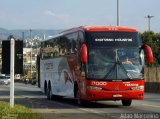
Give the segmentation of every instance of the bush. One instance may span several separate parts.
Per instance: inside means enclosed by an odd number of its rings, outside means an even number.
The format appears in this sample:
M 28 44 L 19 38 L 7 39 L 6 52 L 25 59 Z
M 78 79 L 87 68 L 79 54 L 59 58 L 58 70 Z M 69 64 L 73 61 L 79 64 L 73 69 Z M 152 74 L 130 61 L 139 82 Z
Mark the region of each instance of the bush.
M 1 102 L 0 100 L 0 119 L 43 119 L 36 113 L 34 113 L 29 109 L 23 106 L 15 104 L 14 108 L 10 108 L 10 104 L 6 102 Z

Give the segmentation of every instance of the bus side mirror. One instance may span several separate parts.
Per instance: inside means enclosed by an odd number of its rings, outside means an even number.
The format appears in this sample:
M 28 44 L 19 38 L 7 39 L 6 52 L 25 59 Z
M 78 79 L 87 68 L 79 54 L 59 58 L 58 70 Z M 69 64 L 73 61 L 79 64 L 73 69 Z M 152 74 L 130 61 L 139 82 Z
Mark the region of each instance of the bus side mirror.
M 147 59 L 149 63 L 153 63 L 154 61 L 154 59 L 151 47 L 147 45 L 143 45 L 143 47 L 147 56 Z
M 83 63 L 87 63 L 88 61 L 88 50 L 86 44 L 84 44 L 82 45 L 81 56 L 81 60 Z

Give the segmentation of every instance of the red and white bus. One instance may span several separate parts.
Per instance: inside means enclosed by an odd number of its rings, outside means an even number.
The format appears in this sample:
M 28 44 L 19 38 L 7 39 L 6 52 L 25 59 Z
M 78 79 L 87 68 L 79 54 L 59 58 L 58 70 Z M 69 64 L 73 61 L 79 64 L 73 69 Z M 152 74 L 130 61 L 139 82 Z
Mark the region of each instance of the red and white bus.
M 143 44 L 139 34 L 137 30 L 133 28 L 114 26 L 80 26 L 82 27 L 73 28 L 65 31 L 61 33 L 56 36 L 52 37 L 41 42 L 41 48 L 40 71 L 40 82 L 42 91 L 47 94 L 47 99 L 53 99 L 55 95 L 65 96 L 69 97 L 73 97 L 77 99 L 78 104 L 84 104 L 84 101 L 111 100 L 122 100 L 122 104 L 125 106 L 130 106 L 133 99 L 138 99 L 142 100 L 144 97 L 144 58 L 144 54 L 146 54 L 147 60 L 151 63 L 153 63 L 153 56 L 151 48 L 147 45 Z

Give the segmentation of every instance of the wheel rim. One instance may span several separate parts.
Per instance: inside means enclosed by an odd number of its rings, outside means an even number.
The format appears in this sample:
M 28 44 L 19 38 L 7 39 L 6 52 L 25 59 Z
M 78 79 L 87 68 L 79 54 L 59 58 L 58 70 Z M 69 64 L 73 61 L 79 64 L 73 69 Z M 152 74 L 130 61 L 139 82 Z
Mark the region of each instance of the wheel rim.
M 51 86 L 50 88 L 49 91 L 50 89 L 49 93 L 50 99 L 52 99 L 52 95 Z
M 51 90 L 47 89 L 47 98 L 50 99 L 50 91 Z
M 51 93 L 52 95 L 51 91 L 50 86 L 47 90 L 47 97 L 50 101 L 51 97 Z

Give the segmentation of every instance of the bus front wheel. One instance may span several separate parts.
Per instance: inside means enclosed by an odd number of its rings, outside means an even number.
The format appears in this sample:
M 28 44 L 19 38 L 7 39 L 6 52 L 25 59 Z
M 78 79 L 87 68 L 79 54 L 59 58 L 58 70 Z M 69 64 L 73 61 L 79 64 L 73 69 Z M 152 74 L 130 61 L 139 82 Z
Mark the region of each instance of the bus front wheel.
M 85 106 L 86 103 L 85 100 L 83 100 L 81 99 L 79 91 L 77 89 L 76 99 L 77 97 L 77 102 L 79 106 Z
M 132 100 L 122 100 L 122 105 L 125 106 L 130 106 L 132 102 Z

